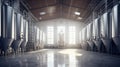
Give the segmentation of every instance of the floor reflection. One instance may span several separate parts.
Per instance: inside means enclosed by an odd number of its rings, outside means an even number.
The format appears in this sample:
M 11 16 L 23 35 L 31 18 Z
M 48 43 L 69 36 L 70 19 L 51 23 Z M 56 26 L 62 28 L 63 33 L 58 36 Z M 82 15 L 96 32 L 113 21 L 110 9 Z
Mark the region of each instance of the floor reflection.
M 51 51 L 47 53 L 47 67 L 54 67 L 54 52 Z
M 61 54 L 57 52 L 57 54 L 55 56 L 56 60 L 55 67 L 69 67 L 67 66 L 68 64 L 68 56 L 66 55 Z M 59 61 L 58 62 L 58 60 L 59 60 Z
M 82 54 L 77 52 L 77 49 L 72 50 L 74 49 L 64 49 L 66 50 L 62 50 L 57 53 L 59 53 L 63 55 L 67 55 L 68 57 L 64 59 L 68 59 L 66 60 L 70 63 L 68 63 L 69 65 L 67 66 L 72 67 L 77 67 L 76 64 L 77 66 L 77 61 L 76 56 L 82 56 Z M 64 63 L 64 66 L 60 66 L 62 67 L 66 67 Z
M 82 54 L 78 52 L 77 53 L 77 49 L 65 49 L 58 52 L 58 53 L 71 55 L 78 56 L 82 56 Z
M 103 54 L 92 52 L 83 51 L 78 49 L 46 49 L 48 50 L 44 49 L 46 50 L 42 50 L 30 52 L 23 54 L 18 55 L 14 55 L 6 57 L 0 57 L 0 67 L 119 67 L 120 59 L 120 57 L 112 56 L 104 54 Z
M 76 57 L 75 54 L 71 54 L 70 56 L 69 54 L 69 67 L 76 67 L 77 63 L 76 61 Z

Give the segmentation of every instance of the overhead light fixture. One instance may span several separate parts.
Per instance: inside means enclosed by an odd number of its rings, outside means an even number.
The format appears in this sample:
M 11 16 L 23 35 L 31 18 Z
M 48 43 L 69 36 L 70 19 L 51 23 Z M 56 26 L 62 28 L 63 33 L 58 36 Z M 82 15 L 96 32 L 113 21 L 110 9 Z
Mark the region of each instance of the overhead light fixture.
M 77 15 L 80 15 L 80 12 L 76 12 L 73 14 Z
M 45 12 L 40 12 L 40 15 L 45 15 L 47 13 Z
M 80 20 L 83 18 L 81 17 L 76 18 Z

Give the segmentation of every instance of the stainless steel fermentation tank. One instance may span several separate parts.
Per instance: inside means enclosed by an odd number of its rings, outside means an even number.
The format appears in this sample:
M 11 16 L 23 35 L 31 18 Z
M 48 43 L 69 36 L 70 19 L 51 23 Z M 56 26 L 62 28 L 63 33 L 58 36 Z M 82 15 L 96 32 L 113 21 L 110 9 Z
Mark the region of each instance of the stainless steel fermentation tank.
M 112 31 L 112 23 L 110 22 L 112 22 L 111 18 L 112 20 L 111 16 L 111 12 L 108 12 L 104 13 L 101 17 L 101 39 L 105 47 L 107 53 L 111 53 L 112 51 L 111 47 L 112 49 L 112 33 L 111 35 Z
M 35 33 L 34 35 L 35 31 L 35 27 L 34 29 L 35 26 L 32 20 L 29 20 L 28 27 L 28 46 L 27 44 L 26 49 L 27 51 L 31 50 L 35 50 L 36 49 L 35 46 Z
M 7 5 L 2 5 L 2 15 L 1 19 L 2 17 L 1 21 L 2 19 L 1 24 L 1 50 L 5 53 L 7 53 L 7 51 L 11 45 L 14 39 L 14 34 L 15 36 L 14 29 L 14 23 L 15 25 L 14 18 L 14 12 L 13 8 Z
M 1 0 L 0 1 L 0 53 L 1 51 Z
M 22 26 L 23 22 L 22 19 L 23 21 L 23 16 L 21 14 L 17 13 L 16 12 L 15 19 L 16 19 L 15 22 L 15 40 L 13 42 L 11 46 L 15 52 L 15 53 L 19 51 L 18 50 L 20 49 L 20 46 L 23 40 L 23 24 Z
M 79 44 L 80 48 L 82 48 L 81 43 L 82 45 L 82 34 L 80 30 L 79 35 Z
M 117 48 L 115 49 L 119 49 L 118 50 L 120 54 L 120 4 L 118 4 L 114 6 L 112 10 L 112 37 L 115 44 Z
M 26 50 L 26 46 L 28 41 L 28 21 L 24 19 L 20 21 L 23 21 L 22 25 L 23 24 L 22 28 L 23 27 L 22 31 L 21 29 L 22 33 L 22 36 L 23 40 L 20 46 L 21 47 L 21 51 L 24 52 Z
M 86 37 L 87 33 L 87 28 L 86 26 L 83 30 L 82 28 L 81 34 L 82 32 L 82 40 L 81 47 L 86 50 L 90 50 L 90 47 L 87 41 L 87 35 Z
M 39 49 L 40 45 L 40 30 L 37 26 L 36 33 L 36 47 L 37 45 L 36 49 Z
M 89 23 L 91 24 L 87 25 L 87 41 L 90 47 L 91 52 L 92 51 L 96 51 L 97 48 L 93 40 L 93 35 L 92 37 L 93 29 L 93 23 Z
M 103 50 L 104 46 L 100 37 L 100 18 L 98 18 L 94 20 L 93 23 L 93 40 L 96 46 L 97 46 L 97 50 L 100 52 L 104 52 L 104 48 Z
M 39 28 L 36 26 L 34 26 L 34 40 L 35 38 L 34 43 L 34 45 L 35 51 L 39 45 L 39 34 L 38 36 Z

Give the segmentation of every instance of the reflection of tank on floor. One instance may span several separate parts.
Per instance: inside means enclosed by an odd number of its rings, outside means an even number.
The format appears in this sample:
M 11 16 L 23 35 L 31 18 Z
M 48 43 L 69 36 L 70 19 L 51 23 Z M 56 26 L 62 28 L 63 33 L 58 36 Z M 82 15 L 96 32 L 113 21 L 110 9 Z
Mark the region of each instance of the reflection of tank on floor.
M 58 41 L 59 47 L 64 47 L 64 33 L 61 31 L 59 34 L 59 40 Z

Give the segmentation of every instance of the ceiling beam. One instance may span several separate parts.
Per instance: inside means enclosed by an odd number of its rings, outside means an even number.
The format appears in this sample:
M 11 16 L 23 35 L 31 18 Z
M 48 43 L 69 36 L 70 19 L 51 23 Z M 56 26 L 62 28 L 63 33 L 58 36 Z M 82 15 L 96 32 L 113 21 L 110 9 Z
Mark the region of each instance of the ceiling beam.
M 57 3 L 53 4 L 40 7 L 34 8 L 29 9 L 32 11 L 33 11 L 33 10 L 45 8 L 58 5 Z
M 78 6 L 75 6 L 71 5 L 71 6 L 67 4 L 62 3 L 64 4 L 61 5 L 68 7 L 78 8 L 84 10 L 86 9 L 84 8 L 82 8 Z
M 57 6 L 60 5 L 68 7 L 77 8 L 83 10 L 85 10 L 85 8 L 83 8 L 76 6 L 71 5 L 71 6 L 67 4 L 63 4 L 65 3 L 61 4 L 56 3 L 54 4 L 53 4 L 45 6 L 34 8 L 29 9 L 32 11 L 39 9 L 45 8 L 53 6 Z

